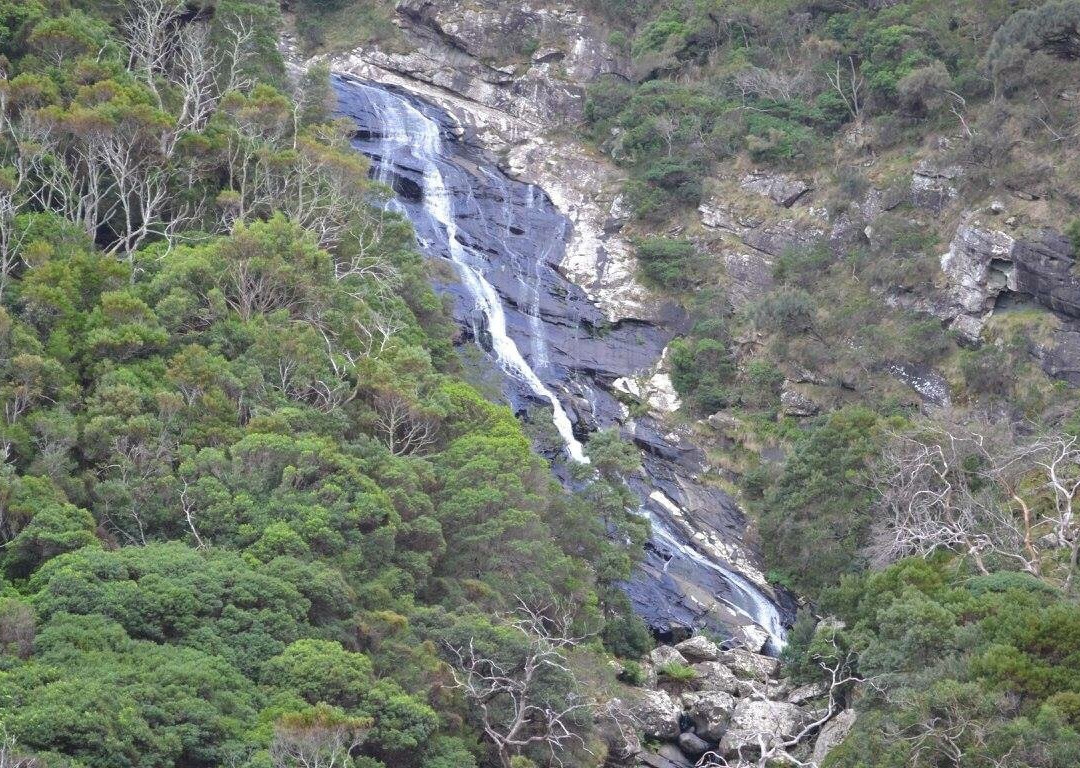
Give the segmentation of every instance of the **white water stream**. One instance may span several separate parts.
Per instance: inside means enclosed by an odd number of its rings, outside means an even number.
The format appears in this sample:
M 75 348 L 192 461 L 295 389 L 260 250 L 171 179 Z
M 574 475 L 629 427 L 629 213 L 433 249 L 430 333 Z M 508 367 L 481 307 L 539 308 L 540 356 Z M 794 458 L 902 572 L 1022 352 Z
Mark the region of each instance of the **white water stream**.
M 447 248 L 460 280 L 487 321 L 487 329 L 491 337 L 493 352 L 500 367 L 508 374 L 522 381 L 538 396 L 548 401 L 553 409 L 553 422 L 571 458 L 577 462 L 588 463 L 581 444 L 574 435 L 570 418 L 555 394 L 545 385 L 530 366 L 508 334 L 503 306 L 496 292 L 480 270 L 471 265 L 466 257 L 466 249 L 459 240 L 452 197 L 447 189 L 439 163 L 442 152 L 442 141 L 438 124 L 402 97 L 388 91 L 361 84 L 355 84 L 366 92 L 370 102 L 378 112 L 382 128 L 380 140 L 399 152 L 406 150 L 418 164 L 423 176 L 423 207 L 425 212 L 445 233 Z M 379 180 L 388 181 L 389 169 L 385 167 L 377 169 Z

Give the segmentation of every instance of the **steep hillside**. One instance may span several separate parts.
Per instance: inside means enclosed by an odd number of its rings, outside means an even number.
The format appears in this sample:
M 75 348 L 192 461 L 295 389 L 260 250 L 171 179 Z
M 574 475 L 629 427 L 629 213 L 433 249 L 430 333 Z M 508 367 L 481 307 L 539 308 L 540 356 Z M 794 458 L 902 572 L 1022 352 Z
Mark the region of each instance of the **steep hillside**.
M 659 369 L 643 371 L 624 388 L 631 418 L 646 413 L 707 452 L 705 475 L 753 512 L 745 542 L 763 552 L 769 580 L 790 587 L 807 605 L 788 652 L 794 674 L 809 676 L 842 646 L 874 682 L 843 694 L 860 714 L 854 738 L 830 758 L 837 765 L 937 765 L 951 751 L 974 755 L 972 765 L 1067 765 L 1076 755 L 1075 684 L 1062 679 L 1033 696 L 1019 670 L 1058 665 L 1070 653 L 1064 624 L 1022 639 L 1001 628 L 1016 620 L 1042 625 L 1075 610 L 1073 589 L 1079 538 L 1072 511 L 1080 356 L 1078 101 L 1080 2 L 698 2 L 464 3 L 447 0 L 364 6 L 388 24 L 367 26 L 350 41 L 327 31 L 356 7 L 343 0 L 327 15 L 301 3 L 292 8 L 306 52 L 327 55 L 335 68 L 404 87 L 448 109 L 463 133 L 499 155 L 508 173 L 546 188 L 577 226 L 561 268 L 616 319 L 647 318 L 675 334 Z M 890 626 L 892 612 L 928 635 L 924 643 Z M 839 615 L 849 629 L 825 621 L 812 642 L 812 615 Z M 689 317 L 673 324 L 659 310 L 673 300 Z

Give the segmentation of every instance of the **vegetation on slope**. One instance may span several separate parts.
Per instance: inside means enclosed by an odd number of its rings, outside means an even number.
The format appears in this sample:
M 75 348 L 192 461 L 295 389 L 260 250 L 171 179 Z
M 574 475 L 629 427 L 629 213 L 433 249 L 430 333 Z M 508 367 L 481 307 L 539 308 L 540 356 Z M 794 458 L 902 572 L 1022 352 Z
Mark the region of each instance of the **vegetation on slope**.
M 21 757 L 49 766 L 288 766 L 300 764 L 456 768 L 547 753 L 551 725 L 526 719 L 529 733 L 495 748 L 449 663 L 466 643 L 512 670 L 558 619 L 585 641 L 579 663 L 604 664 L 603 640 L 620 652 L 637 656 L 651 642 L 613 583 L 627 575 L 645 531 L 626 511 L 621 481 L 631 455 L 609 435 L 592 448 L 602 475 L 579 497 L 562 491 L 507 409 L 486 401 L 456 376 L 450 324 L 431 289 L 407 223 L 384 212 L 364 161 L 348 145 L 349 128 L 327 121 L 325 71 L 287 92 L 277 51 L 277 3 L 224 0 L 210 6 L 164 2 L 54 4 L 0 1 L 0 397 L 4 404 L 0 436 L 0 763 Z M 535 707 L 578 699 L 573 673 L 557 670 L 533 679 L 528 701 Z M 587 710 L 576 706 L 559 725 L 567 732 L 553 744 L 570 760 L 593 739 Z M 514 704 L 506 693 L 485 699 L 491 731 L 502 730 Z M 521 602 L 540 619 L 527 631 L 509 619 Z M 603 521 L 626 534 L 611 543 Z
M 793 632 L 788 668 L 807 680 L 821 679 L 823 668 L 846 668 L 865 682 L 846 691 L 860 715 L 854 732 L 825 763 L 830 766 L 1070 766 L 1079 760 L 1076 553 L 1080 530 L 1071 511 L 1079 470 L 1075 391 L 1047 379 L 1032 356 L 1053 318 L 1028 308 L 993 319 L 979 348 L 962 348 L 934 318 L 897 308 L 929 296 L 939 270 L 937 256 L 956 227 L 957 210 L 929 211 L 914 206 L 907 188 L 914 159 L 931 154 L 938 165 L 959 167 L 956 207 L 975 208 L 998 194 L 1039 201 L 1018 218 L 1061 228 L 1077 217 L 1076 29 L 1080 28 L 1080 2 L 804 2 L 649 2 L 598 0 L 588 4 L 616 27 L 611 39 L 634 59 L 634 77 L 594 85 L 586 111 L 596 144 L 629 172 L 627 188 L 642 278 L 684 301 L 696 325 L 671 347 L 672 379 L 695 417 L 726 410 L 724 461 L 738 470 L 773 579 L 803 595 L 811 612 L 835 616 L 816 628 L 809 609 Z M 747 195 L 732 181 L 752 170 L 813 177 L 815 203 L 856 236 L 823 235 L 788 247 L 771 268 L 771 286 L 737 301 L 725 291 L 723 245 L 701 227 L 695 208 L 714 199 L 722 205 Z M 928 417 L 883 374 L 895 360 L 946 371 L 953 408 Z M 813 395 L 822 415 L 796 420 L 785 414 L 780 395 L 793 379 Z M 887 203 L 871 217 L 862 206 L 872 186 Z M 748 208 L 765 223 L 799 213 Z M 783 460 L 763 459 L 761 447 L 781 448 Z

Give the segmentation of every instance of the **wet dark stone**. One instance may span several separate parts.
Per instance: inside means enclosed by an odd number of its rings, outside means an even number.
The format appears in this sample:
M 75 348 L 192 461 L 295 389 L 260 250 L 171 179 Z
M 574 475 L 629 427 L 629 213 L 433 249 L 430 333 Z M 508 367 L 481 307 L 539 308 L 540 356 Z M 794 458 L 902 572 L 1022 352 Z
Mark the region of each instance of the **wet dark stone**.
M 643 469 L 630 483 L 642 500 L 642 512 L 653 520 L 654 532 L 643 562 L 624 587 L 634 607 L 660 639 L 675 643 L 702 629 L 730 638 L 733 606 L 752 614 L 772 605 L 772 597 L 695 550 L 688 533 L 653 496 L 658 491 L 685 510 L 695 529 L 732 541 L 740 540 L 745 528 L 744 514 L 726 493 L 697 481 L 705 456 L 698 447 L 667 437 L 662 426 L 647 417 L 625 425 L 623 409 L 610 390 L 614 379 L 651 370 L 674 334 L 686 332 L 687 313 L 673 303 L 661 307 L 658 324 L 630 321 L 610 323 L 579 287 L 566 280 L 559 271 L 571 226 L 541 189 L 509 179 L 478 145 L 457 139 L 451 120 L 438 109 L 406 93 L 379 87 L 379 91 L 396 93 L 438 126 L 442 144 L 436 167 L 452 202 L 453 224 L 467 264 L 482 274 L 498 296 L 504 314 L 507 333 L 529 366 L 558 399 L 571 420 L 574 436 L 583 441 L 598 428 L 619 427 L 642 449 Z M 358 122 L 352 144 L 373 160 L 373 173 L 389 181 L 398 195 L 394 204 L 413 222 L 421 249 L 430 258 L 449 259 L 451 254 L 445 230 L 424 207 L 430 192 L 425 185 L 424 162 L 386 126 L 370 99 L 386 99 L 369 86 L 335 76 L 334 83 L 341 114 Z M 453 282 L 435 284 L 436 290 L 451 297 L 454 314 L 462 328 L 459 343 L 475 343 L 492 352 L 491 324 L 466 286 Z M 504 393 L 515 414 L 537 420 L 534 406 L 551 407 L 518 376 L 504 375 Z M 572 482 L 562 462 L 555 462 L 555 472 L 566 484 Z

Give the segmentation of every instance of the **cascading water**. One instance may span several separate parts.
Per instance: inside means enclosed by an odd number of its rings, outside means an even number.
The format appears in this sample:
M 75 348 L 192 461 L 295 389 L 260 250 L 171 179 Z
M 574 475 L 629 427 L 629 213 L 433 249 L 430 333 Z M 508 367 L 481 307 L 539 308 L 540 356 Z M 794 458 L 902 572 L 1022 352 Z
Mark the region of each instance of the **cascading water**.
M 440 166 L 442 159 L 440 126 L 405 99 L 385 90 L 362 84 L 358 84 L 378 113 L 382 126 L 381 137 L 396 150 L 376 167 L 379 180 L 388 179 L 392 162 L 397 162 L 400 154 L 407 151 L 419 165 L 423 180 L 421 191 L 423 210 L 435 226 L 432 231 L 440 231 L 460 279 L 485 319 L 494 355 L 500 367 L 508 374 L 524 382 L 534 393 L 549 402 L 553 410 L 553 422 L 564 442 L 571 458 L 581 463 L 588 463 L 581 444 L 574 435 L 571 421 L 557 397 L 539 378 L 522 355 L 513 339 L 509 336 L 502 302 L 482 272 L 467 259 L 467 250 L 459 240 L 453 200 L 447 189 Z
M 412 96 L 371 83 L 335 75 L 334 80 L 340 112 L 358 123 L 354 145 L 373 160 L 373 175 L 399 193 L 388 205 L 410 218 L 425 254 L 451 261 L 459 282 L 438 287 L 455 298 L 455 315 L 489 353 L 506 376 L 506 393 L 514 407 L 524 411 L 527 403 L 542 403 L 552 408 L 552 420 L 571 459 L 586 461 L 578 436 L 605 426 L 619 427 L 642 448 L 644 474 L 631 480 L 654 529 L 644 564 L 625 587 L 633 605 L 657 631 L 674 624 L 722 630 L 733 623 L 758 625 L 769 637 L 769 649 L 778 652 L 784 641 L 783 617 L 775 602 L 754 582 L 696 547 L 692 541 L 704 534 L 685 523 L 689 510 L 711 509 L 709 533 L 719 539 L 740 535 L 746 524 L 735 503 L 721 492 L 693 484 L 700 467 L 691 467 L 684 450 L 671 445 L 648 416 L 635 421 L 629 433 L 623 409 L 610 392 L 613 380 L 652 368 L 672 333 L 647 323 L 610 324 L 579 288 L 567 282 L 558 271 L 569 230 L 567 221 L 538 187 L 510 180 L 478 150 L 450 136 L 451 124 L 445 113 Z M 716 619 L 711 607 L 722 606 L 728 619 Z

